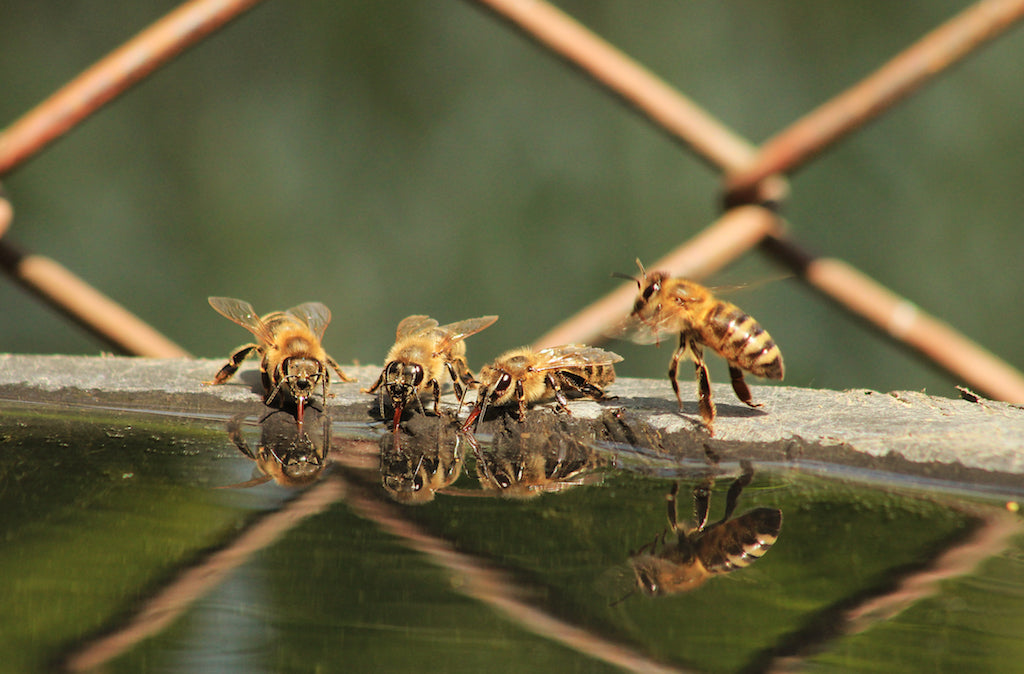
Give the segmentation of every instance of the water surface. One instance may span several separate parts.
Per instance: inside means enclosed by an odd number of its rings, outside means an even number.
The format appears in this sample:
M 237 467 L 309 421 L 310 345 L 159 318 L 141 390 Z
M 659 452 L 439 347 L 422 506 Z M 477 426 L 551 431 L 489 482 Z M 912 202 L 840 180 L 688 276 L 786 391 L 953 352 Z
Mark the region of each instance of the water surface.
M 1010 671 L 1024 658 L 1024 538 L 1014 506 L 1022 494 L 809 464 L 747 464 L 738 457 L 683 463 L 622 447 L 562 438 L 481 437 L 477 447 L 438 420 L 416 425 L 397 441 L 376 424 L 310 424 L 309 440 L 296 443 L 281 420 L 198 418 L 71 407 L 6 404 L 0 415 L 0 507 L 4 543 L 0 551 L 0 656 L 15 671 L 103 666 L 104 671 L 481 671 L 567 670 L 772 671 L 796 666 L 825 671 Z M 662 596 L 650 596 L 637 582 L 638 559 L 669 526 L 669 495 L 676 491 L 680 530 L 665 536 L 666 544 L 686 536 L 702 486 L 709 493 L 709 527 L 722 519 L 732 489 L 736 508 L 724 526 L 740 538 L 749 512 L 782 511 L 778 540 L 733 572 L 703 572 L 694 588 L 660 584 Z

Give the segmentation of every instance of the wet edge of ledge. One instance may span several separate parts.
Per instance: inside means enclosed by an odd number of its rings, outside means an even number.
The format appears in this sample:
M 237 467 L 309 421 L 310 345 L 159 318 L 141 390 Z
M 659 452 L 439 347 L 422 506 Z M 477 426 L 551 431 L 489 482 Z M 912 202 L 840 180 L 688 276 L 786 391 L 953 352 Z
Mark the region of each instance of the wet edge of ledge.
M 609 447 L 626 446 L 638 448 L 656 461 L 705 460 L 709 455 L 724 461 L 746 460 L 807 465 L 829 464 L 967 484 L 1021 490 L 1024 471 L 1024 407 L 975 397 L 945 397 L 905 391 L 883 393 L 864 389 L 838 391 L 781 386 L 751 386 L 754 399 L 762 407 L 750 408 L 737 401 L 728 384 L 714 385 L 712 394 L 719 408 L 713 438 L 699 421 L 694 386 L 682 381 L 683 407 L 681 411 L 666 379 L 623 379 L 608 387 L 612 399 L 599 402 L 582 399 L 571 402 L 572 417 L 555 413 L 545 404 L 532 410 L 521 430 L 532 433 L 580 432 Z M 0 355 L 0 406 L 3 400 L 153 410 L 176 413 L 184 417 L 200 414 L 235 414 L 249 410 L 261 400 L 258 362 L 249 360 L 230 383 L 214 387 L 202 385 L 224 364 L 221 359 L 155 359 L 103 356 Z M 359 390 L 371 386 L 380 372 L 380 365 L 342 365 L 358 383 L 334 384 L 327 408 L 334 421 L 366 422 L 375 419 L 376 398 Z M 441 398 L 452 410 L 457 402 L 449 392 Z M 479 428 L 488 433 L 488 421 Z

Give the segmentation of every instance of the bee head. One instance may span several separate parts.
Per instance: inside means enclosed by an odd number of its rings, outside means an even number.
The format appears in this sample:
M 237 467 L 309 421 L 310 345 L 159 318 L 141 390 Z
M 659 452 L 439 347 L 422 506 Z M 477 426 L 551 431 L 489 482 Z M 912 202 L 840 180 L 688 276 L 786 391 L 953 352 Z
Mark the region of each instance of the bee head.
M 323 374 L 323 367 L 320 362 L 314 359 L 305 357 L 289 357 L 284 360 L 282 364 L 283 381 L 292 397 L 297 400 L 303 400 L 312 395 L 316 386 L 320 381 Z
M 393 404 L 397 407 L 404 407 L 415 394 L 424 381 L 424 374 L 423 367 L 416 363 L 410 363 L 395 360 L 386 365 L 384 377 L 384 387 Z
M 637 283 L 639 293 L 633 307 L 632 314 L 636 315 L 642 312 L 647 305 L 654 297 L 660 293 L 664 282 L 668 275 L 664 272 L 657 271 L 648 274 L 638 258 L 636 262 L 640 272 L 639 276 L 631 276 L 620 273 L 614 273 L 613 276 L 632 280 Z

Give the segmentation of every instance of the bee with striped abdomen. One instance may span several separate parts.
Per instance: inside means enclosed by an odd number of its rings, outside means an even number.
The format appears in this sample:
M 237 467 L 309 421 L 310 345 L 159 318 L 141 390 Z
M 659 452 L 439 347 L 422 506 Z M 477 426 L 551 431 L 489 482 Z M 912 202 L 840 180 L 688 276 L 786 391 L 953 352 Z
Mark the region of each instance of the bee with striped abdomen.
M 725 574 L 748 566 L 763 556 L 776 542 L 782 527 L 782 512 L 777 509 L 760 507 L 730 520 L 740 494 L 752 479 L 753 469 L 749 463 L 743 461 L 743 473 L 730 487 L 723 519 L 707 526 L 712 479 L 703 480 L 693 491 L 696 521 L 692 529 L 683 528 L 678 524 L 677 507 L 678 483 L 674 484 L 668 496 L 669 529 L 631 555 L 630 562 L 639 588 L 647 595 L 676 594 L 694 589 L 713 576 Z M 665 538 L 668 533 L 677 535 L 676 541 L 666 544 Z
M 497 320 L 498 316 L 485 316 L 440 326 L 436 320 L 424 315 L 414 315 L 401 320 L 396 331 L 396 340 L 386 356 L 384 368 L 376 381 L 365 393 L 376 393 L 380 388 L 380 416 L 384 418 L 385 397 L 392 404 L 394 412 L 393 429 L 397 432 L 404 409 L 414 400 L 424 409 L 419 396 L 422 391 L 432 392 L 434 399 L 434 412 L 439 415 L 441 382 L 446 373 L 450 376 L 456 396 L 461 403 L 466 389 L 474 380 L 465 359 L 466 347 L 464 340 L 490 326 Z
M 516 404 L 519 421 L 525 420 L 526 405 L 554 398 L 562 411 L 568 412 L 566 391 L 574 391 L 595 399 L 602 399 L 605 395 L 604 388 L 615 380 L 614 363 L 624 360 L 620 355 L 594 347 L 576 344 L 570 344 L 538 350 L 524 347 L 506 352 L 480 370 L 477 401 L 464 426 L 467 431 L 478 417 L 482 417 L 488 406 L 501 406 Z
M 656 343 L 669 334 L 678 334 L 678 345 L 673 354 L 668 374 L 681 409 L 682 404 L 677 377 L 679 360 L 685 355 L 694 361 L 698 383 L 699 411 L 708 432 L 712 435 L 716 409 L 712 398 L 708 369 L 703 356 L 703 345 L 708 347 L 728 362 L 733 389 L 739 399 L 750 407 L 756 407 L 744 378 L 743 371 L 769 379 L 783 380 L 784 369 L 781 351 L 765 329 L 753 318 L 734 304 L 716 298 L 709 289 L 695 282 L 679 278 L 670 278 L 666 272 L 646 272 L 638 259 L 639 278 L 629 277 L 638 283 L 639 293 L 625 327 L 634 331 L 634 341 L 641 343 Z
M 240 346 L 207 385 L 222 384 L 234 375 L 243 361 L 254 351 L 262 356 L 261 371 L 265 403 L 292 401 L 296 406 L 296 420 L 301 434 L 305 404 L 319 386 L 326 403 L 329 387 L 329 365 L 343 382 L 355 381 L 344 374 L 335 360 L 328 355 L 321 344 L 324 332 L 331 319 L 331 312 L 324 304 L 317 302 L 305 303 L 284 311 L 273 312 L 260 317 L 249 302 L 225 297 L 210 297 L 208 301 L 215 311 L 251 332 L 259 341 Z

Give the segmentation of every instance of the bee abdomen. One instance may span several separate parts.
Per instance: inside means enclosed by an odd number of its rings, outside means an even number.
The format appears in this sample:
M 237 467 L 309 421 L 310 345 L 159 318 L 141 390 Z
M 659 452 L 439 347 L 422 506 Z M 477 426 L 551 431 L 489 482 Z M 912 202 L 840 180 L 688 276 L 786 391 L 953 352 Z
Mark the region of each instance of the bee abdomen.
M 782 514 L 780 510 L 769 508 L 757 508 L 736 519 L 724 523 L 706 531 L 700 542 L 699 556 L 707 569 L 714 573 L 724 573 L 748 566 L 761 557 L 774 545 L 781 530 Z
M 722 356 L 741 368 L 757 376 L 772 379 L 782 379 L 784 371 L 781 351 L 764 328 L 752 317 L 734 305 L 721 301 L 713 311 L 708 320 L 705 341 Z M 714 340 L 706 339 L 713 336 Z
M 615 371 L 612 364 L 600 364 L 598 365 L 588 365 L 580 367 L 574 367 L 569 371 L 576 371 L 584 380 L 592 385 L 602 388 L 614 382 L 616 377 Z

